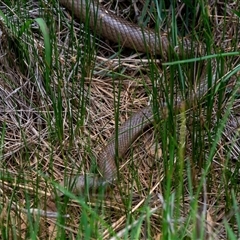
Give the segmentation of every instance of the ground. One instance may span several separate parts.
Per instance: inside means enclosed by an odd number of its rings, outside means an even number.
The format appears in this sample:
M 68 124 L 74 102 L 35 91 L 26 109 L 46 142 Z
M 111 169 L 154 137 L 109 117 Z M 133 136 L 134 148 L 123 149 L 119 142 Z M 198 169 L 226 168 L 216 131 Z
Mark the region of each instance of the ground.
M 118 45 L 98 36 L 97 37 L 66 9 L 57 2 L 46 4 L 40 1 L 29 1 L 23 6 L 13 3 L 0 3 L 0 7 L 6 19 L 1 20 L 0 88 L 1 170 L 1 222 L 2 228 L 1 235 L 3 239 L 23 239 L 37 237 L 41 239 L 77 238 L 108 239 L 112 237 L 139 239 L 173 239 L 177 238 L 192 239 L 231 239 L 231 230 L 239 238 L 239 151 L 238 133 L 239 123 L 238 98 L 239 58 L 237 52 L 239 48 L 239 20 L 238 3 L 233 1 L 225 3 L 211 1 L 190 6 L 180 1 L 174 6 L 165 4 L 166 10 L 158 9 L 163 19 L 159 26 L 169 37 L 174 45 L 172 37 L 174 32 L 186 36 L 194 43 L 192 54 L 185 56 L 170 54 L 166 58 L 139 53 L 129 49 L 124 49 L 120 53 Z M 117 181 L 106 192 L 86 193 L 79 198 L 66 191 L 65 197 L 53 199 L 59 182 L 66 176 L 89 172 L 98 173 L 96 161 L 97 156 L 117 128 L 133 114 L 148 104 L 153 104 L 153 109 L 157 112 L 154 124 L 135 141 L 124 158 L 119 161 L 119 175 Z M 23 210 L 31 208 L 50 208 L 71 216 L 67 219 L 54 219 L 33 217 L 30 213 L 26 214 Z M 129 3 L 122 2 L 115 5 L 104 3 L 105 7 L 130 21 L 134 21 L 133 7 L 128 7 Z M 145 21 L 150 28 L 156 27 L 159 19 L 154 14 L 155 5 L 148 5 Z M 203 74 L 208 83 L 209 93 L 204 96 L 200 92 Z M 138 7 L 144 14 L 144 1 L 138 3 Z M 204 46 L 204 50 L 195 51 L 195 46 Z M 175 106 L 180 97 L 181 103 L 177 111 Z M 51 42 L 49 50 L 46 44 L 47 38 Z M 46 32 L 39 27 L 42 23 Z M 174 24 L 172 10 L 176 18 Z M 44 21 L 34 21 L 39 17 Z

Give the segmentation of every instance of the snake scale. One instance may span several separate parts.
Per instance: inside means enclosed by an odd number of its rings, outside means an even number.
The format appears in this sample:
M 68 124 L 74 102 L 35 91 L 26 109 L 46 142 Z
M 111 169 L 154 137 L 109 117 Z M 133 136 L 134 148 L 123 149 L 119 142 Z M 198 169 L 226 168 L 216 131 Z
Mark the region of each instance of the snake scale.
M 170 46 L 169 40 L 166 35 L 162 33 L 158 34 L 153 30 L 148 28 L 143 28 L 113 14 L 96 2 L 95 1 L 77 0 L 59 0 L 60 4 L 73 12 L 75 16 L 84 22 L 89 20 L 89 26 L 99 35 L 123 46 L 134 49 L 139 52 L 149 52 L 163 56 L 166 56 Z M 116 149 L 118 150 L 118 157 L 122 157 L 124 155 L 131 144 L 143 131 L 146 127 L 152 123 L 153 115 L 151 106 L 149 106 L 132 115 L 119 129 L 116 137 L 114 133 L 106 147 L 100 153 L 97 160 L 102 177 L 87 177 L 89 187 L 96 187 L 107 182 L 112 182 L 116 176 L 117 170 L 115 162 Z M 71 184 L 72 191 L 78 194 L 84 189 L 86 181 L 86 176 L 76 176 L 68 179 L 61 183 L 63 186 L 70 186 L 66 184 Z M 189 47 L 189 40 L 184 38 L 179 40 L 183 46 L 184 49 Z M 118 145 L 116 148 L 116 141 Z

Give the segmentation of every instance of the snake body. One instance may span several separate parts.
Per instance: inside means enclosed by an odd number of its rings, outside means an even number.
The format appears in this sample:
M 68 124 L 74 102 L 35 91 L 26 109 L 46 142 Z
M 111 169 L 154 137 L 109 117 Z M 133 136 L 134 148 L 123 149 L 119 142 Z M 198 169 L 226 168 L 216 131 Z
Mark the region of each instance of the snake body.
M 74 13 L 74 15 L 84 22 L 89 21 L 89 24 L 93 31 L 108 39 L 125 47 L 131 48 L 141 52 L 150 52 L 159 54 L 163 56 L 166 55 L 170 45 L 168 38 L 163 34 L 156 34 L 156 32 L 147 28 L 142 28 L 119 17 L 113 14 L 94 1 L 78 0 L 58 0 L 61 4 Z M 101 178 L 81 176 L 70 178 L 61 183 L 65 185 L 70 183 L 72 187 L 72 191 L 78 194 L 83 191 L 87 179 L 89 187 L 97 187 L 104 183 L 113 181 L 116 176 L 117 170 L 115 159 L 116 155 L 120 158 L 125 154 L 130 145 L 143 131 L 148 125 L 152 123 L 153 115 L 152 108 L 149 106 L 134 114 L 120 127 L 118 132 L 113 134 L 109 143 L 101 152 L 97 160 L 102 176 Z M 180 42 L 186 47 L 188 46 L 187 37 Z
M 112 182 L 115 178 L 117 174 L 117 169 L 115 161 L 115 157 L 122 158 L 126 152 L 131 144 L 145 129 L 147 127 L 152 124 L 153 118 L 153 114 L 151 106 L 147 106 L 131 116 L 128 120 L 123 123 L 119 129 L 119 131 L 114 133 L 110 139 L 107 145 L 102 150 L 99 155 L 97 160 L 102 176 L 100 178 L 95 176 L 83 175 L 66 179 L 62 182 L 62 186 L 70 186 L 73 192 L 77 194 L 81 194 L 85 188 L 86 182 L 89 188 L 97 188 L 101 185 L 104 185 Z M 60 192 L 59 195 L 63 195 Z
M 169 42 L 166 36 L 162 34 L 156 34 L 156 31 L 145 27 L 143 28 L 124 19 L 110 12 L 106 9 L 96 2 L 91 0 L 59 0 L 60 3 L 68 9 L 72 11 L 76 17 L 78 17 L 81 21 L 85 22 L 89 21 L 89 25 L 93 31 L 102 36 L 112 41 L 113 42 L 118 43 L 122 46 L 134 49 L 140 52 L 144 52 L 148 51 L 156 53 L 161 54 L 167 50 L 169 46 Z

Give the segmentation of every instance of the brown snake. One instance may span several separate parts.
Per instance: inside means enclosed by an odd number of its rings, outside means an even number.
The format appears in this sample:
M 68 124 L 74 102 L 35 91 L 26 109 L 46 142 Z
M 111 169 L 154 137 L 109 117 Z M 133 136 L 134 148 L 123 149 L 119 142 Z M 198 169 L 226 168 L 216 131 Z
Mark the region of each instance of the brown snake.
M 60 4 L 61 4 L 74 13 L 74 15 L 84 21 L 89 20 L 89 24 L 93 31 L 108 39 L 125 47 L 131 48 L 140 52 L 148 52 L 152 54 L 159 54 L 165 58 L 171 45 L 166 35 L 162 33 L 158 34 L 151 29 L 140 27 L 121 18 L 109 12 L 104 8 L 93 0 L 89 0 L 88 5 L 85 0 L 59 0 Z M 134 114 L 125 122 L 123 123 L 118 132 L 113 134 L 109 142 L 99 155 L 97 161 L 103 177 L 90 176 L 86 175 L 74 176 L 64 180 L 60 185 L 70 187 L 72 191 L 77 194 L 81 193 L 85 189 L 85 185 L 92 188 L 96 188 L 101 185 L 111 182 L 116 178 L 117 168 L 115 162 L 116 154 L 120 159 L 124 155 L 133 141 L 143 132 L 145 128 L 153 123 L 153 116 L 152 107 L 148 106 Z M 60 215 L 56 212 L 47 211 L 35 208 L 25 209 L 23 207 L 22 211 L 26 213 L 38 214 L 42 216 L 55 218 Z M 192 49 L 193 49 L 192 43 L 188 38 L 178 39 L 179 46 L 180 45 L 185 53 Z M 204 80 L 200 80 L 200 84 L 196 98 L 200 99 L 206 94 L 207 89 L 204 75 Z M 178 99 L 174 110 L 178 110 L 182 100 Z M 213 72 L 216 72 L 216 65 L 214 62 L 213 67 Z M 59 196 L 63 195 L 61 191 L 57 192 Z M 196 94 L 194 94 L 189 98 L 194 98 Z M 165 112 L 163 108 L 161 112 Z M 116 148 L 118 152 L 116 153 Z
M 134 49 L 140 52 L 146 52 L 146 51 L 159 54 L 165 56 L 169 50 L 170 44 L 168 38 L 163 34 L 156 34 L 156 32 L 147 28 L 142 28 L 119 17 L 111 13 L 94 1 L 91 1 L 87 4 L 85 0 L 58 0 L 62 5 L 73 12 L 75 16 L 79 18 L 84 22 L 89 18 L 89 24 L 92 29 L 102 36 L 114 42 L 126 47 Z M 143 131 L 146 127 L 152 123 L 153 115 L 151 106 L 149 106 L 138 112 L 128 119 L 120 128 L 117 137 L 118 141 L 118 157 L 122 157 L 126 152 L 130 145 Z M 116 148 L 115 142 L 116 138 L 114 133 L 111 140 L 105 148 L 101 152 L 97 161 L 103 178 L 89 177 L 87 178 L 89 187 L 96 187 L 104 183 L 113 181 L 116 176 L 117 170 L 115 162 Z M 69 179 L 61 184 L 71 183 L 72 191 L 76 193 L 81 193 L 85 186 L 85 176 L 77 176 Z M 184 50 L 189 47 L 189 42 L 187 38 L 178 41 L 183 45 Z M 201 93 L 200 96 L 205 93 Z

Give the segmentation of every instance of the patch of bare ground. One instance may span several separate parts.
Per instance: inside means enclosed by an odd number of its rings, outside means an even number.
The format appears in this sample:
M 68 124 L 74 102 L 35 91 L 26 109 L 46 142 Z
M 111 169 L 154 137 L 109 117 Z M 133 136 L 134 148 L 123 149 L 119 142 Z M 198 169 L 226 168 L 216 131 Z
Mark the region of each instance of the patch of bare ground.
M 84 29 L 77 19 L 72 19 L 72 15 L 61 6 L 48 4 L 39 6 L 35 1 L 29 1 L 22 11 L 29 11 L 29 19 L 52 13 L 52 20 L 55 24 L 49 26 L 50 32 L 54 39 L 50 80 L 51 91 L 46 90 L 46 69 L 44 57 L 44 45 L 42 37 L 35 25 L 19 38 L 2 21 L 0 27 L 0 111 L 1 147 L 0 151 L 1 163 L 1 210 L 0 225 L 5 226 L 8 232 L 9 239 L 14 238 L 13 234 L 22 240 L 29 235 L 29 227 L 38 221 L 40 226 L 37 234 L 40 239 L 48 238 L 52 239 L 57 238 L 59 231 L 67 237 L 73 238 L 85 231 L 78 226 L 84 215 L 91 223 L 91 218 L 97 218 L 90 228 L 99 238 L 109 239 L 113 231 L 121 237 L 127 229 L 137 225 L 137 220 L 142 219 L 141 238 L 163 239 L 162 230 L 164 224 L 168 224 L 171 231 L 177 231 L 185 225 L 186 236 L 191 236 L 193 230 L 200 236 L 199 229 L 203 228 L 205 239 L 227 239 L 224 221 L 231 222 L 235 213 L 233 209 L 229 209 L 225 199 L 230 195 L 229 191 L 239 192 L 239 99 L 235 100 L 231 109 L 226 108 L 231 92 L 237 81 L 238 73 L 231 77 L 223 95 L 213 98 L 213 110 L 211 114 L 202 105 L 198 104 L 186 112 L 186 116 L 173 116 L 173 130 L 163 119 L 145 132 L 135 141 L 126 155 L 119 163 L 119 172 L 118 181 L 101 197 L 96 194 L 83 196 L 88 206 L 100 216 L 101 220 L 92 213 L 87 213 L 76 200 L 57 198 L 56 202 L 50 198 L 55 194 L 54 182 L 59 183 L 66 175 L 79 174 L 91 171 L 96 172 L 93 168 L 97 155 L 107 143 L 117 124 L 123 123 L 128 117 L 151 102 L 153 85 L 160 87 L 157 93 L 157 103 L 163 104 L 165 93 L 161 92 L 160 79 L 164 79 L 164 84 L 168 84 L 169 79 L 172 75 L 170 67 L 163 69 L 161 57 L 150 61 L 144 54 L 139 54 L 127 49 L 117 56 L 118 46 L 104 39 L 89 38 L 90 44 L 96 40 L 97 51 L 85 46 L 86 42 Z M 206 9 L 211 20 L 215 50 L 222 48 L 225 53 L 239 49 L 239 29 L 238 18 L 233 11 L 238 9 L 238 2 L 232 1 L 225 3 L 209 1 Z M 166 159 L 174 159 L 173 165 L 179 161 L 178 156 L 172 158 L 165 152 L 160 133 L 165 134 L 164 128 L 176 131 L 177 144 L 184 143 L 183 157 L 184 161 L 182 198 L 179 204 L 178 215 L 166 216 L 166 201 L 172 201 L 170 213 L 175 211 L 175 203 L 174 194 L 178 185 L 178 177 L 174 169 L 168 169 Z M 191 192 L 197 189 L 207 157 L 211 148 L 207 147 L 220 120 L 226 110 L 230 111 L 223 133 L 217 144 L 216 151 L 207 176 L 198 197 L 198 206 L 193 206 Z M 60 211 L 70 214 L 70 218 L 57 223 L 52 219 L 35 217 L 22 211 L 30 207 Z M 225 57 L 224 62 L 224 74 L 218 72 L 218 76 L 225 76 L 240 62 L 238 57 Z M 177 22 L 184 21 L 186 14 L 186 5 L 180 0 L 176 7 Z M 172 176 L 172 199 L 164 198 L 167 174 Z M 16 14 L 16 6 L 11 9 L 12 19 L 24 21 L 24 17 Z M 118 6 L 126 19 L 129 9 L 124 2 Z M 201 70 L 196 64 L 190 74 L 184 74 L 189 79 Z M 198 209 L 195 218 L 190 216 L 194 207 Z M 201 147 L 195 139 L 196 136 L 202 138 Z M 196 24 L 195 31 L 205 31 Z M 6 12 L 7 6 L 1 3 L 1 9 Z M 163 23 L 163 30 L 167 30 L 169 25 Z M 236 194 L 236 202 L 240 202 L 239 194 Z M 165 14 L 171 19 L 171 10 Z M 166 137 L 165 145 L 169 141 L 170 135 Z M 149 66 L 155 66 L 153 73 Z M 231 227 L 239 233 L 236 226 Z M 158 72 L 156 77 L 150 74 Z M 142 9 L 142 2 L 137 6 Z M 27 45 L 26 53 L 22 52 Z M 128 218 L 131 211 L 132 219 Z M 173 77 L 178 78 L 177 72 Z

